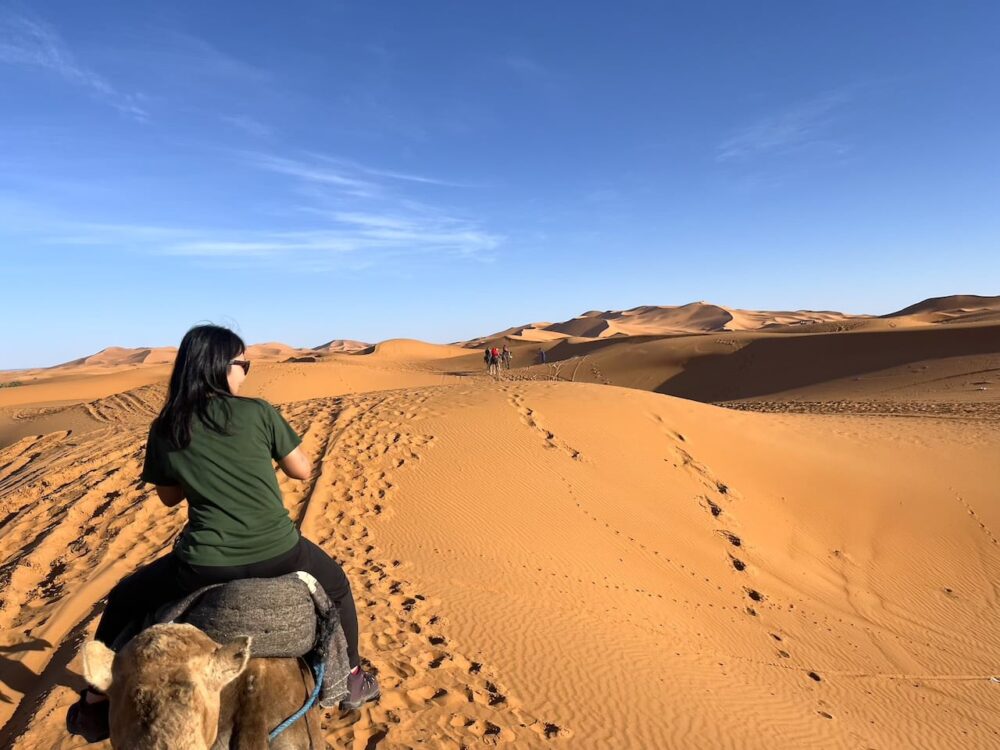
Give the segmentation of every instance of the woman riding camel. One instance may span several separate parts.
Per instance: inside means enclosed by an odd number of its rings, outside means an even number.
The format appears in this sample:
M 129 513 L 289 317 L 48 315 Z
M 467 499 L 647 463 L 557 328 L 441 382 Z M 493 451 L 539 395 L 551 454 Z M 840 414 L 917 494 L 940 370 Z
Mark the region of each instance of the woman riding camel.
M 265 400 L 237 396 L 250 368 L 242 339 L 227 328 L 203 324 L 189 330 L 181 343 L 170 379 L 166 403 L 150 430 L 141 480 L 153 484 L 162 503 L 170 508 L 187 499 L 189 521 L 174 549 L 126 577 L 111 590 L 94 638 L 111 647 L 131 622 L 202 587 L 243 578 L 270 578 L 301 570 L 312 574 L 338 608 L 352 670 L 348 677 L 348 707 L 356 708 L 380 695 L 376 677 L 361 670 L 358 649 L 358 621 L 350 584 L 340 565 L 315 544 L 300 535 L 284 506 L 272 460 L 292 479 L 308 479 L 312 466 L 300 447 L 301 439 L 275 408 Z M 107 735 L 107 699 L 88 689 L 67 716 L 70 730 L 92 739 Z

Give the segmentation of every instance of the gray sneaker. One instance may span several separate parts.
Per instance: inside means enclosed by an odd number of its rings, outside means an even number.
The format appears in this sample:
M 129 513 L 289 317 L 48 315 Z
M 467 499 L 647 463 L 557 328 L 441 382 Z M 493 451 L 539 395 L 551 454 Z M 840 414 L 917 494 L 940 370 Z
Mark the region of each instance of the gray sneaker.
M 347 680 L 348 695 L 340 704 L 341 710 L 355 710 L 361 707 L 364 703 L 376 700 L 380 695 L 380 689 L 377 679 L 374 675 L 363 670 L 359 670 L 356 674 L 349 674 Z

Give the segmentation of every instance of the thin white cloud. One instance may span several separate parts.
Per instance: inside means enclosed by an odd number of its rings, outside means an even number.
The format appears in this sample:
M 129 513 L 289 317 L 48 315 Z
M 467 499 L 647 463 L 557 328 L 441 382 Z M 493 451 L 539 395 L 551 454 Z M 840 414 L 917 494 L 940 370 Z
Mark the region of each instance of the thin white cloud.
M 410 182 L 451 187 L 470 187 L 467 185 L 424 176 L 381 170 L 366 170 L 368 174 L 384 177 L 391 179 Z
M 448 187 L 473 187 L 469 184 L 450 181 L 438 178 L 370 167 L 348 159 L 330 156 L 309 151 L 308 156 L 326 164 L 334 165 L 344 170 L 353 171 L 373 177 L 382 177 L 399 181 Z
M 323 256 L 328 266 L 339 258 L 357 265 L 359 257 L 367 267 L 387 258 L 426 256 L 477 257 L 498 247 L 503 237 L 484 230 L 473 222 L 448 217 L 341 212 L 328 213 L 314 210 L 313 214 L 325 220 L 325 226 L 295 231 L 249 230 L 106 223 L 46 221 L 45 232 L 35 226 L 29 232 L 50 245 L 114 248 L 136 252 L 213 259 L 245 260 L 252 263 L 280 262 L 286 265 L 300 267 Z
M 336 212 L 321 212 L 336 221 L 346 224 L 369 228 L 406 230 L 412 228 L 413 222 L 404 218 L 374 214 L 353 212 L 334 211 Z
M 499 237 L 469 228 L 442 230 L 418 225 L 408 230 L 385 228 L 350 228 L 292 232 L 262 232 L 244 233 L 241 239 L 205 239 L 168 243 L 161 248 L 164 253 L 175 255 L 265 257 L 295 261 L 321 254 L 360 254 L 376 258 L 383 253 L 414 255 L 440 254 L 461 255 L 472 255 L 495 248 L 499 241 Z
M 281 205 L 280 192 L 269 213 L 271 226 L 236 228 L 59 220 L 43 210 L 14 230 L 51 246 L 112 249 L 151 254 L 181 256 L 213 263 L 280 266 L 302 270 L 312 268 L 358 268 L 401 263 L 408 259 L 467 258 L 487 261 L 504 238 L 472 220 L 398 192 L 404 188 L 412 192 L 423 187 L 418 183 L 376 177 L 380 170 L 344 160 L 338 167 L 330 161 L 296 159 L 270 154 L 237 152 L 239 159 L 250 166 L 279 176 L 295 198 L 293 203 Z
M 830 131 L 836 112 L 850 101 L 850 97 L 844 91 L 835 91 L 785 109 L 775 114 L 760 119 L 720 143 L 717 148 L 716 162 L 743 161 L 762 156 L 785 153 L 811 147 L 819 147 L 827 151 L 842 153 L 848 149 L 847 145 L 830 138 Z
M 147 120 L 148 114 L 138 103 L 138 97 L 120 92 L 106 79 L 77 61 L 65 43 L 54 29 L 40 20 L 0 8 L 0 62 L 22 67 L 44 69 L 56 74 L 71 83 L 89 90 L 92 94 L 113 106 L 121 112 L 139 120 Z
M 256 119 L 245 115 L 225 115 L 221 117 L 223 121 L 252 136 L 260 138 L 269 137 L 273 132 L 272 128 Z
M 197 235 L 196 231 L 175 227 L 121 223 L 60 221 L 48 218 L 48 231 L 44 237 L 44 241 L 51 244 L 70 245 L 85 245 L 132 248 L 155 246 L 163 246 Z M 34 233 L 38 233 L 38 228 L 33 226 L 29 229 Z
M 260 169 L 297 178 L 303 181 L 335 186 L 362 197 L 371 195 L 378 189 L 375 184 L 360 178 L 330 164 L 319 164 L 267 154 L 258 153 L 245 155 L 250 165 Z
M 226 53 L 204 39 L 190 34 L 174 30 L 164 31 L 162 42 L 146 51 L 149 58 L 158 61 L 162 68 L 175 73 L 195 73 L 200 78 L 208 77 L 233 83 L 257 87 L 273 82 L 274 75 L 268 70 Z

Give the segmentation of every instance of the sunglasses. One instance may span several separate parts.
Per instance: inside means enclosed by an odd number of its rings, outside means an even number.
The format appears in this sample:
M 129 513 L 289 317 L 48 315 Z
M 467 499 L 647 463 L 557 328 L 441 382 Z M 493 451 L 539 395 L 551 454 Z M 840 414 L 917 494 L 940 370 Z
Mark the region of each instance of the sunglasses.
M 238 366 L 242 368 L 245 375 L 249 373 L 251 362 L 248 360 L 232 360 L 230 363 L 231 366 Z

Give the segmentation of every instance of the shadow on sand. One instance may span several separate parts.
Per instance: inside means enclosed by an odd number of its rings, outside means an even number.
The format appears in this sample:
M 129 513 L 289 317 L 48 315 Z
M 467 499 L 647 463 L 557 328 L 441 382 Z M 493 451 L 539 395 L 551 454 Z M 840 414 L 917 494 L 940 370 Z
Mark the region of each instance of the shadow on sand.
M 713 402 L 758 397 L 846 377 L 857 376 L 922 360 L 995 353 L 1000 352 L 1000 326 L 950 328 L 943 326 L 933 329 L 882 331 L 810 335 L 777 334 L 755 340 L 733 353 L 708 355 L 688 361 L 684 370 L 657 386 L 655 392 L 706 402 Z

